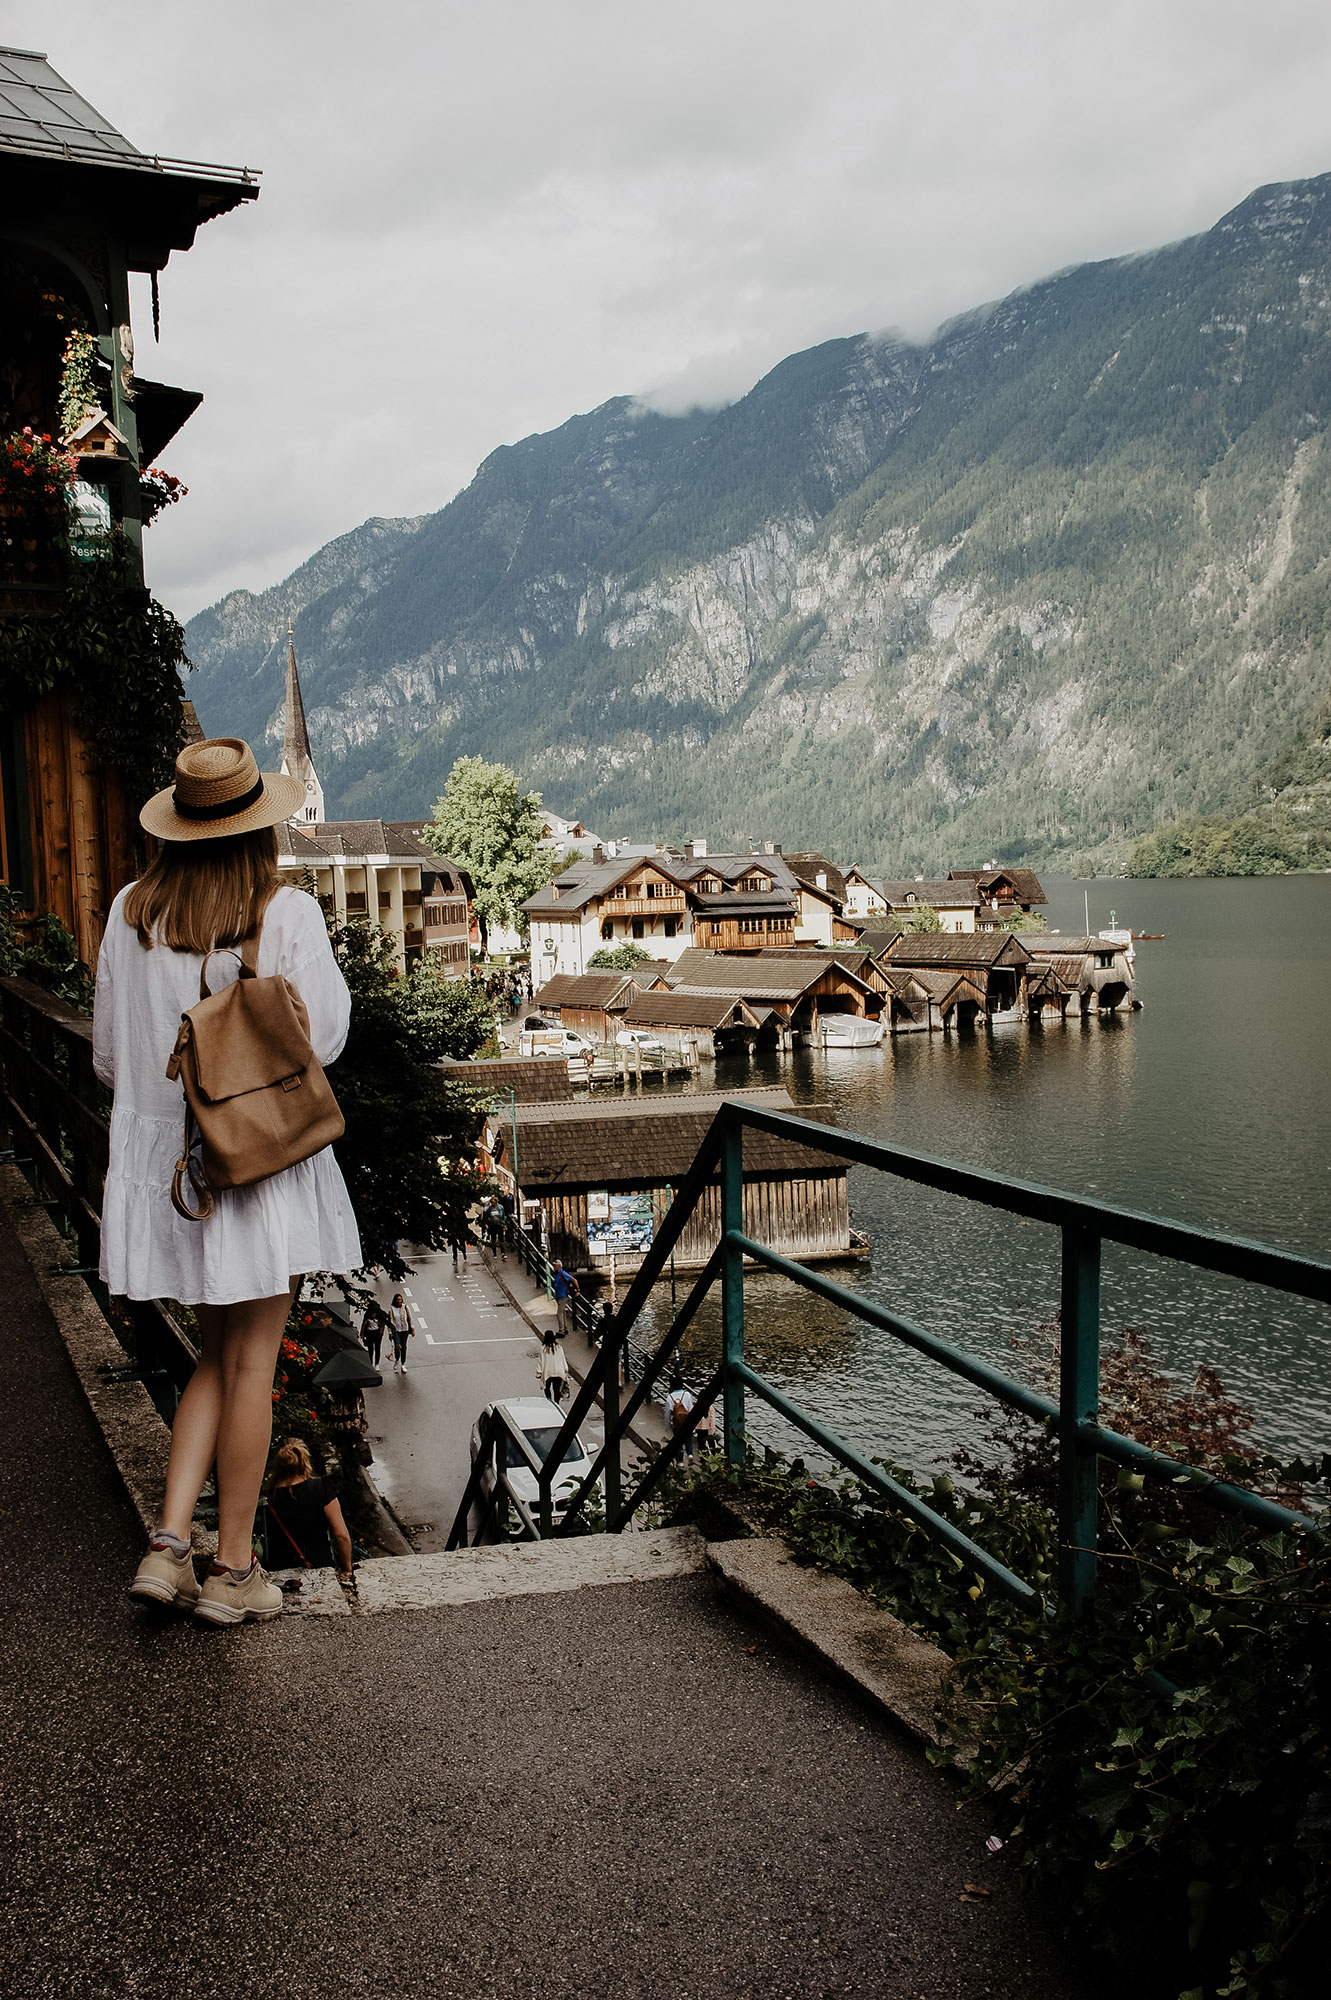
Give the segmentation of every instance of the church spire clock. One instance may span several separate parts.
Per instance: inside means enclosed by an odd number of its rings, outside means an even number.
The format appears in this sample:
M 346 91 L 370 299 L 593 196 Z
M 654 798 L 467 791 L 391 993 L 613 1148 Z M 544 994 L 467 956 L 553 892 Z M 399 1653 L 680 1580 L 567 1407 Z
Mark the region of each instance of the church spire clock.
M 304 806 L 292 819 L 291 824 L 311 828 L 324 822 L 324 794 L 313 764 L 296 661 L 292 623 L 288 620 L 288 647 L 281 773 L 303 780 L 306 795 Z

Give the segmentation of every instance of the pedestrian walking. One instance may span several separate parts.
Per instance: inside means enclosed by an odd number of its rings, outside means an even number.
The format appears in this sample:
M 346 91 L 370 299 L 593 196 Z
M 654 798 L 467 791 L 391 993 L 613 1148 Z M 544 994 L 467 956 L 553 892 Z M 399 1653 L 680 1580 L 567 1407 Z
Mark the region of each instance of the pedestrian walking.
M 554 1260 L 551 1276 L 551 1286 L 556 1305 L 558 1333 L 561 1339 L 566 1338 L 573 1329 L 573 1314 L 572 1299 L 581 1291 L 574 1273 L 567 1271 L 560 1260 Z
M 377 1301 L 373 1301 L 366 1310 L 362 1320 L 361 1339 L 371 1361 L 377 1368 L 380 1364 L 381 1346 L 385 1328 L 383 1310 Z
M 148 869 L 113 902 L 99 956 L 93 1031 L 93 1069 L 114 1093 L 102 1214 L 100 1275 L 110 1294 L 133 1299 L 173 1298 L 194 1308 L 201 1354 L 175 1413 L 162 1514 L 130 1589 L 135 1595 L 188 1608 L 207 1623 L 230 1625 L 278 1617 L 283 1601 L 252 1553 L 255 1514 L 270 1444 L 274 1366 L 301 1272 L 350 1272 L 363 1264 L 355 1217 L 331 1145 L 247 1185 L 207 1188 L 198 1152 L 186 1156 L 199 1208 L 191 1211 L 177 1171 L 186 1106 L 175 1055 L 184 1015 L 244 977 L 271 995 L 281 978 L 304 1007 L 313 1059 L 329 1065 L 343 1049 L 350 1002 L 317 901 L 278 877 L 276 827 L 304 804 L 302 781 L 260 773 L 250 748 L 235 738 L 187 745 L 176 761 L 175 783 L 144 806 L 140 821 L 158 844 Z M 191 1560 L 191 1521 L 205 1479 L 216 1469 L 219 1549 L 200 1591 Z M 299 1141 L 299 1110 L 281 1146 L 290 1153 Z M 265 1018 L 258 998 L 247 1022 Z
M 695 1432 L 699 1453 L 711 1453 L 717 1449 L 718 1428 L 714 1401 L 707 1405 L 704 1413 L 695 1428 Z
M 310 1451 L 302 1438 L 292 1436 L 279 1447 L 275 1455 L 273 1481 L 268 1495 L 269 1557 L 277 1568 L 302 1567 L 315 1569 L 334 1566 L 334 1547 L 339 1574 L 348 1578 L 352 1571 L 352 1545 L 339 1502 L 335 1480 L 315 1475 Z
M 496 1196 L 490 1196 L 482 1210 L 481 1220 L 484 1237 L 492 1250 L 504 1255 L 505 1215 Z
M 407 1373 L 407 1342 L 414 1334 L 414 1326 L 402 1292 L 394 1293 L 389 1313 L 389 1322 L 394 1354 L 394 1372 Z
M 564 1349 L 554 1331 L 548 1329 L 541 1337 L 542 1343 L 538 1361 L 537 1375 L 546 1397 L 558 1406 L 562 1401 L 568 1385 L 569 1371 Z
M 695 1456 L 695 1432 L 687 1428 L 696 1399 L 686 1385 L 681 1372 L 676 1368 L 672 1373 L 666 1399 L 666 1409 L 674 1435 L 687 1432 L 684 1441 L 684 1454 L 691 1462 Z
M 463 1267 L 467 1266 L 467 1254 L 469 1245 L 474 1243 L 467 1217 L 459 1214 L 450 1222 L 449 1233 L 453 1273 L 458 1274 L 460 1254 Z

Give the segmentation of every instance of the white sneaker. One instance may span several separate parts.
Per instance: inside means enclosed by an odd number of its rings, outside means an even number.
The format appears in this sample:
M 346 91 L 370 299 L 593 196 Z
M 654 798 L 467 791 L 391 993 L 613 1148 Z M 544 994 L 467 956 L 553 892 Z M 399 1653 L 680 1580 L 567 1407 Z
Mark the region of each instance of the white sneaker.
M 238 1579 L 228 1569 L 219 1573 L 211 1569 L 205 1580 L 193 1613 L 196 1619 L 218 1625 L 233 1625 L 247 1621 L 266 1622 L 281 1615 L 284 1595 L 277 1586 L 271 1583 L 265 1571 L 255 1560 L 246 1574 Z

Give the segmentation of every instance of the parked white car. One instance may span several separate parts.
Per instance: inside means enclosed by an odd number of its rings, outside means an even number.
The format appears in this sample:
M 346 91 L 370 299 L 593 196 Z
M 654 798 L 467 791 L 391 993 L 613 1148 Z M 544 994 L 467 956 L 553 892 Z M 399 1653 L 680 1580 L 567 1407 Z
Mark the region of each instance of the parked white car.
M 575 1031 L 562 1028 L 556 1025 L 538 1030 L 524 1030 L 519 1040 L 519 1052 L 521 1056 L 535 1058 L 592 1059 L 597 1045 Z
M 478 1456 L 482 1431 L 494 1408 L 502 1407 L 525 1435 L 536 1458 L 542 1461 L 553 1445 L 564 1422 L 564 1413 L 544 1396 L 506 1399 L 499 1405 L 489 1404 L 482 1410 L 471 1432 L 470 1449 L 473 1464 Z M 575 1434 L 568 1442 L 552 1492 L 554 1519 L 561 1519 L 568 1499 L 591 1470 L 592 1460 L 580 1435 Z M 537 1517 L 539 1509 L 539 1483 L 515 1439 L 507 1435 L 500 1441 L 510 1486 Z M 482 1473 L 482 1489 L 488 1498 L 495 1486 L 494 1451 Z
M 645 1051 L 659 1052 L 663 1046 L 659 1039 L 646 1030 L 636 1029 L 621 1029 L 616 1036 L 616 1045 L 627 1048 L 639 1048 Z

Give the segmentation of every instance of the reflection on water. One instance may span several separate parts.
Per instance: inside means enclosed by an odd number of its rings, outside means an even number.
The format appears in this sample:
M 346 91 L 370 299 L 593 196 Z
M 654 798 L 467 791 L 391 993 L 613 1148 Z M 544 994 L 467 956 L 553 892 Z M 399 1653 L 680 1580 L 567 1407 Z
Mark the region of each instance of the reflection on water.
M 1242 881 L 1091 884 L 1091 926 L 1107 924 L 1111 901 L 1125 925 L 1168 936 L 1136 947 L 1140 1013 L 1029 1031 L 1011 1026 L 980 1034 L 897 1036 L 881 1049 L 812 1051 L 716 1064 L 717 1086 L 783 1082 L 798 1103 L 831 1103 L 843 1127 L 966 1163 L 1320 1256 L 1331 1256 L 1331 1075 L 1325 1018 L 1331 985 L 1331 877 Z M 1057 1232 L 856 1168 L 850 1175 L 852 1218 L 873 1240 L 872 1266 L 844 1266 L 843 1282 L 986 1357 L 1006 1364 L 1009 1338 L 1052 1316 L 1058 1297 Z M 1207 1360 L 1256 1408 L 1261 1436 L 1273 1445 L 1326 1448 L 1331 1315 L 1323 1308 L 1109 1246 L 1104 1257 L 1105 1328 L 1146 1327 L 1164 1364 L 1185 1375 Z M 972 1424 L 978 1393 L 910 1354 L 889 1337 L 773 1278 L 749 1280 L 747 1341 L 751 1362 L 858 1445 L 922 1467 L 937 1467 Z M 1050 883 L 1050 924 L 1066 933 L 1083 929 L 1082 884 Z M 708 1305 L 689 1344 L 714 1353 L 719 1339 L 719 1308 Z M 669 1294 L 658 1289 L 652 1312 L 664 1332 Z M 753 1430 L 778 1440 L 779 1428 L 765 1417 Z

